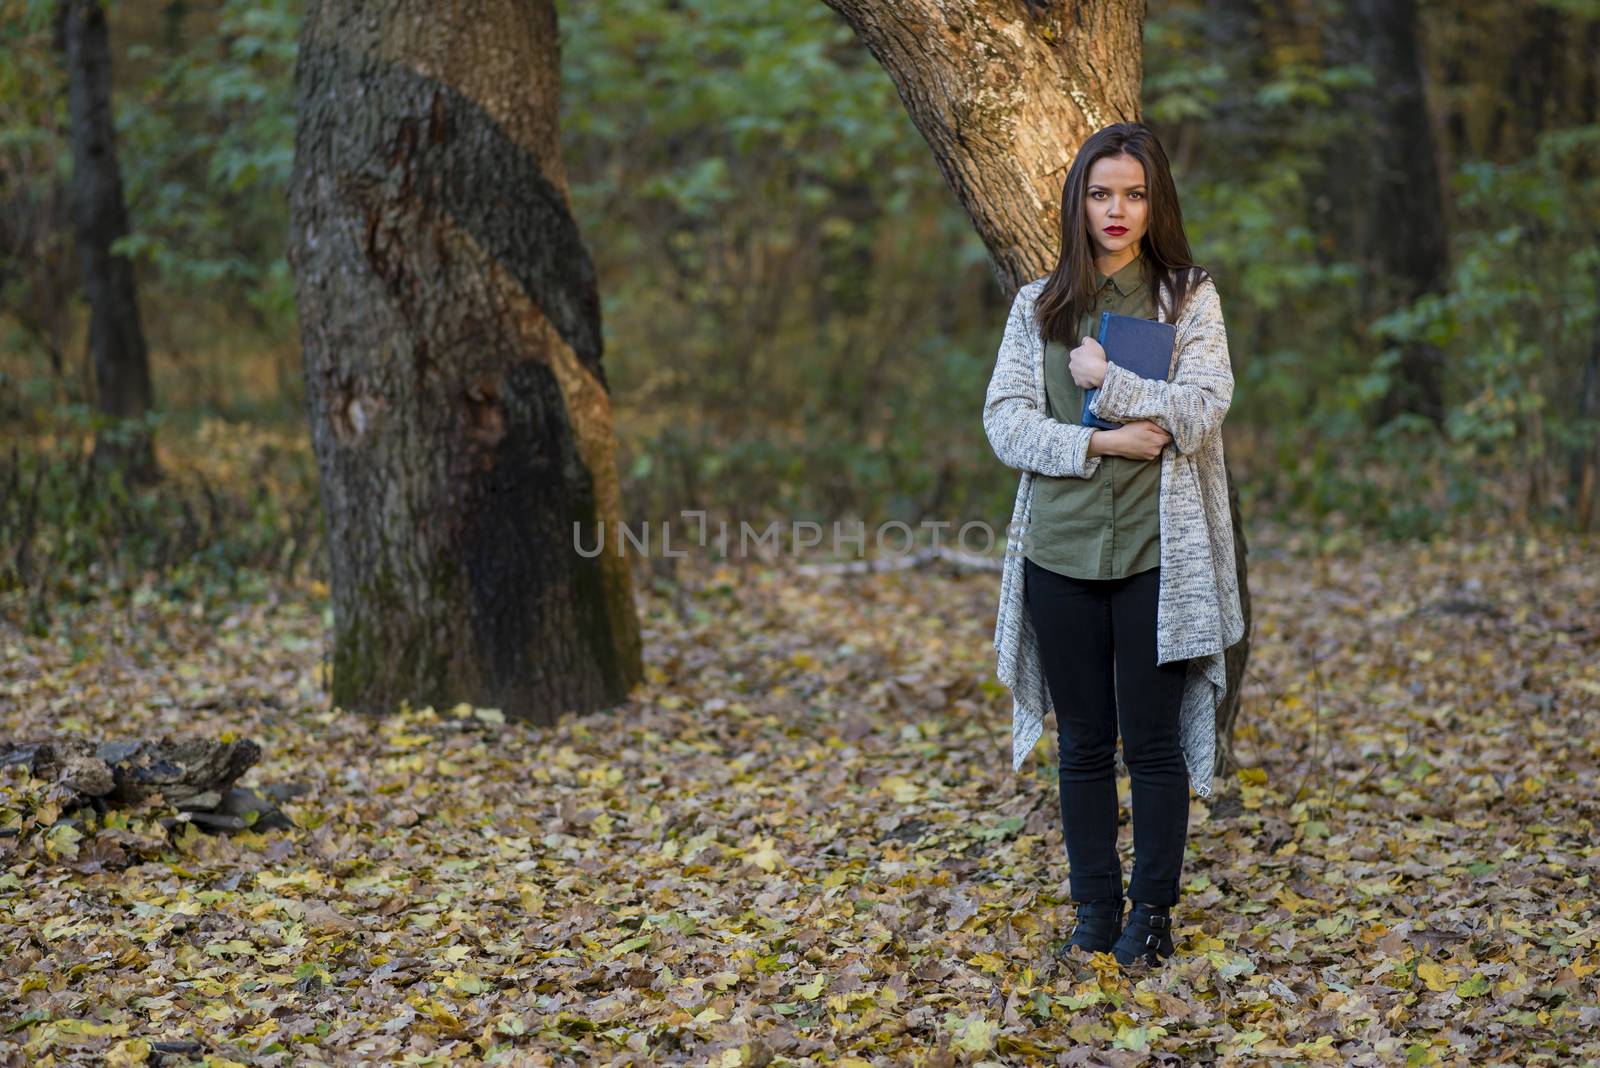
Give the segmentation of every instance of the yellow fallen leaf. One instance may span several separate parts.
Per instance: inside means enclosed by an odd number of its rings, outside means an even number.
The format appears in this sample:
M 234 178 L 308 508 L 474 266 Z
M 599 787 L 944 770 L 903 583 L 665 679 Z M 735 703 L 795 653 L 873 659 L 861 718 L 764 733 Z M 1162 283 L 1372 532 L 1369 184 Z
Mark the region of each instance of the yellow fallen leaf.
M 757 836 L 748 843 L 746 848 L 753 851 L 748 854 L 746 859 L 764 871 L 770 873 L 774 872 L 783 862 L 781 854 L 776 850 L 774 840 L 770 837 Z
M 458 1032 L 463 1028 L 460 1019 L 443 1004 L 435 1000 L 418 998 L 413 1001 L 413 1005 L 420 1010 L 422 1014 L 426 1016 L 443 1029 L 450 1032 Z
M 892 796 L 895 801 L 902 804 L 916 801 L 921 797 L 922 793 L 919 787 L 915 784 L 901 776 L 889 776 L 878 782 L 877 789 Z
M 50 829 L 44 837 L 46 851 L 53 860 L 76 860 L 79 853 L 79 842 L 83 835 L 69 824 L 58 824 Z
M 1147 1049 L 1152 1039 L 1166 1034 L 1166 1030 L 1158 1025 L 1150 1024 L 1137 1026 L 1129 1024 L 1119 1024 L 1113 1043 L 1113 1048 L 1131 1049 L 1137 1051 L 1143 1051 Z
M 798 985 L 794 989 L 796 994 L 806 1000 L 813 1000 L 819 997 L 828 980 L 825 975 L 819 974 L 809 983 Z
M 478 976 L 458 971 L 444 978 L 443 984 L 445 988 L 458 996 L 471 996 L 483 993 L 491 989 L 493 985 Z
M 148 1063 L 151 1052 L 151 1045 L 145 1038 L 123 1040 L 106 1052 L 104 1063 L 110 1068 L 141 1068 Z
M 1451 989 L 1452 983 L 1448 976 L 1444 967 L 1434 961 L 1425 961 L 1417 966 L 1416 973 L 1424 982 L 1429 990 L 1440 992 Z
M 70 1018 L 56 1021 L 52 1026 L 56 1033 L 66 1035 L 77 1035 L 89 1037 L 121 1037 L 126 1035 L 128 1028 L 127 1023 L 100 1023 L 90 1020 Z
M 980 1016 L 971 1016 L 964 1019 L 957 1019 L 953 1027 L 958 1032 L 957 1037 L 951 1042 L 952 1048 L 976 1054 L 985 1053 L 993 1047 L 997 1028 L 994 1023 Z

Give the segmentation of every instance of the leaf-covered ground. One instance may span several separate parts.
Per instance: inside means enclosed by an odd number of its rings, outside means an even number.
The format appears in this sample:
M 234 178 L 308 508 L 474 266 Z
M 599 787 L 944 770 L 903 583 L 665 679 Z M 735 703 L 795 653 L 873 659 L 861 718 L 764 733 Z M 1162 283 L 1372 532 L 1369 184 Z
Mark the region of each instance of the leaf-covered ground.
M 161 808 L 56 829 L 50 796 L 14 773 L 0 781 L 0 1055 L 10 1063 L 539 1063 L 850 1064 L 1249 1062 L 1580 1064 L 1600 1056 L 1600 909 L 1595 896 L 1600 687 L 1600 552 L 1507 538 L 1319 556 L 1253 531 L 1254 650 L 1237 748 L 1246 770 L 1193 810 L 1175 959 L 1145 972 L 1051 957 L 1071 920 L 1048 737 L 1023 775 L 1008 770 L 1008 697 L 994 684 L 990 641 L 998 576 L 922 573 L 818 578 L 729 569 L 700 576 L 679 597 L 644 591 L 649 679 L 620 710 L 542 730 L 501 724 L 491 710 L 420 710 L 377 722 L 330 710 L 320 682 L 326 591 L 267 587 L 234 604 L 172 603 L 152 593 L 127 604 L 60 605 L 56 639 L 1 630 L 0 737 L 237 732 L 267 751 L 244 783 L 308 786 L 287 808 L 299 830 L 218 838 L 189 831 L 166 845 L 151 828 Z M 151 1050 L 163 1040 L 199 1043 L 183 1057 Z

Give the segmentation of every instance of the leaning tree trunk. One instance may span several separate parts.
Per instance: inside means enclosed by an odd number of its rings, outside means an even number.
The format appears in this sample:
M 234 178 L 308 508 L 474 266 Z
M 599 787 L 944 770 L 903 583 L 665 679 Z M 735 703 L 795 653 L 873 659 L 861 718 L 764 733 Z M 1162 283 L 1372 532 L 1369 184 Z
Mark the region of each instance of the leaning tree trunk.
M 990 251 L 1000 281 L 1008 294 L 1052 270 L 1059 244 L 1061 188 L 1078 147 L 1092 132 L 1116 122 L 1140 120 L 1144 0 L 823 0 L 850 24 L 859 38 L 890 74 L 912 119 L 932 149 L 940 169 Z M 1249 625 L 1245 636 L 1227 652 L 1228 692 L 1217 717 L 1219 753 L 1229 754 L 1241 682 L 1249 655 Z M 1228 480 L 1242 607 L 1248 624 L 1251 611 L 1237 491 L 1230 473 Z
M 153 396 L 146 342 L 141 326 L 132 261 L 111 251 L 111 244 L 128 233 L 128 220 L 120 174 L 111 109 L 111 61 L 105 13 L 97 0 L 62 0 L 57 10 L 59 35 L 67 73 L 73 171 L 71 190 L 77 249 L 90 316 L 89 342 L 96 381 L 98 410 L 119 423 L 96 435 L 94 455 L 97 464 L 120 468 L 130 482 L 149 483 L 158 477 L 151 438 L 139 421 L 152 408 Z
M 468 701 L 537 723 L 618 703 L 642 673 L 629 569 L 619 552 L 580 555 L 575 531 L 591 546 L 602 520 L 609 538 L 621 514 L 608 385 L 602 370 L 598 296 L 593 267 L 571 216 L 559 147 L 557 22 L 551 0 L 483 0 L 445 13 L 421 0 L 312 0 L 305 15 L 296 74 L 298 124 L 291 194 L 291 241 L 313 443 L 319 466 L 331 561 L 334 616 L 332 700 L 351 710 L 383 712 L 406 700 L 414 706 Z

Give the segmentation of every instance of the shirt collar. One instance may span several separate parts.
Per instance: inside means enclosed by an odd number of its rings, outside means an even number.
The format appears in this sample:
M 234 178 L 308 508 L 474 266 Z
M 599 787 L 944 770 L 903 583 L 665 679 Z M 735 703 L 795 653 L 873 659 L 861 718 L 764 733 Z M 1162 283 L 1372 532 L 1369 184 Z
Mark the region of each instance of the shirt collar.
M 1096 269 L 1096 292 L 1104 288 L 1109 278 L 1111 284 L 1119 294 L 1125 297 L 1136 291 L 1143 283 L 1141 267 L 1143 257 L 1141 253 L 1108 276 Z

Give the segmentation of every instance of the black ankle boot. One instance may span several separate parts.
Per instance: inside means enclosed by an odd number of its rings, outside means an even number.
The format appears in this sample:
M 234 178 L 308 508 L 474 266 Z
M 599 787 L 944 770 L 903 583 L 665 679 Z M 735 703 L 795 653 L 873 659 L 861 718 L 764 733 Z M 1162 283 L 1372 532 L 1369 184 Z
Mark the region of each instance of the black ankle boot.
M 1111 950 L 1118 962 L 1126 965 L 1141 960 L 1153 965 L 1174 954 L 1175 946 L 1171 935 L 1172 919 L 1169 906 L 1157 906 L 1135 901 L 1126 925 Z
M 1123 897 L 1116 898 L 1081 902 L 1076 902 L 1076 920 L 1066 944 L 1062 948 L 1062 953 L 1069 953 L 1075 948 L 1086 953 L 1110 951 L 1121 929 L 1124 906 Z

